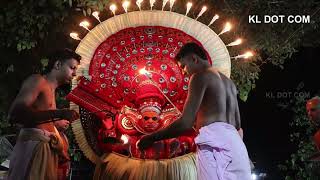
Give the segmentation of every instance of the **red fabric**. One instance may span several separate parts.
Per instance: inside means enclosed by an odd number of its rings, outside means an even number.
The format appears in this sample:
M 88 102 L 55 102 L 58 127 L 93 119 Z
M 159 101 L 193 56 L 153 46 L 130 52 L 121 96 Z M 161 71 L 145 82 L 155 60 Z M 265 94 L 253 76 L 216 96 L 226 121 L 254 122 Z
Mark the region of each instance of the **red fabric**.
M 191 42 L 195 42 L 201 45 L 196 39 L 179 30 L 165 27 L 155 26 L 141 26 L 143 27 L 128 28 L 120 31 L 112 35 L 99 45 L 96 49 L 90 63 L 89 74 L 92 78 L 89 80 L 82 77 L 79 84 L 66 98 L 98 116 L 103 122 L 97 134 L 98 142 L 98 147 L 105 151 L 114 151 L 125 154 L 129 152 L 129 146 L 134 157 L 157 159 L 158 158 L 168 158 L 180 155 L 194 150 L 193 135 L 188 133 L 183 137 L 158 142 L 154 146 L 143 153 L 135 149 L 135 143 L 142 135 L 146 133 L 143 128 L 138 124 L 144 124 L 141 121 L 141 110 L 148 106 L 157 103 L 157 108 L 161 110 L 161 125 L 159 129 L 164 128 L 177 119 L 177 112 L 167 110 L 173 107 L 165 97 L 163 93 L 169 98 L 181 112 L 187 95 L 189 79 L 183 75 L 174 58 L 181 47 L 186 43 Z M 124 145 L 120 143 L 104 143 L 106 139 L 111 137 L 119 140 L 122 134 L 126 134 L 130 136 L 129 145 Z M 103 110 L 111 111 L 117 116 L 115 121 L 103 121 L 107 114 Z M 120 110 L 126 105 L 137 110 L 129 114 L 119 114 Z M 139 70 L 145 68 L 149 73 L 151 80 L 145 75 L 139 73 Z M 124 127 L 122 120 L 126 118 L 128 127 Z
M 195 39 L 179 30 L 162 27 L 153 27 L 152 33 L 148 35 L 146 32 L 149 27 L 145 27 L 128 28 L 118 32 L 111 36 L 98 46 L 90 64 L 89 73 L 92 77 L 91 83 L 82 79 L 80 85 L 87 91 L 107 102 L 113 106 L 118 108 L 124 105 L 136 105 L 137 96 L 142 95 L 138 92 L 144 92 L 148 90 L 147 85 L 144 89 L 140 89 L 141 82 L 148 80 L 147 76 L 139 74 L 139 70 L 143 68 L 151 72 L 152 79 L 162 90 L 167 89 L 169 93 L 166 95 L 178 106 L 184 103 L 187 91 L 183 90 L 183 86 L 189 83 L 184 81 L 184 77 L 174 58 L 182 45 L 188 42 L 197 42 Z M 170 81 L 170 77 L 176 77 L 175 83 Z M 160 69 L 162 64 L 167 66 L 165 70 Z M 164 79 L 165 83 L 159 83 L 161 77 Z M 124 81 L 125 76 L 129 76 L 130 80 Z M 176 92 L 174 96 L 169 95 L 172 91 Z M 136 48 L 137 54 L 132 53 Z M 148 60 L 151 64 L 149 67 L 147 64 Z M 124 93 L 125 90 L 129 90 L 129 93 Z M 136 69 L 131 68 L 136 64 Z M 116 86 L 111 85 L 116 81 Z M 176 103 L 182 99 L 183 102 Z M 162 53 L 167 50 L 169 53 Z M 147 57 L 152 57 L 149 61 Z M 162 94 L 156 92 L 158 96 Z M 83 86 L 86 81 L 87 85 Z M 134 93 L 131 91 L 137 91 Z
M 314 141 L 319 151 L 320 149 L 320 130 L 318 130 L 314 135 Z
M 66 98 L 70 101 L 75 102 L 73 103 L 77 104 L 91 112 L 94 112 L 94 115 L 98 116 L 99 118 L 103 119 L 106 117 L 107 113 L 106 111 L 109 111 L 115 114 L 118 110 L 113 107 L 106 102 L 88 92 L 83 89 L 79 87 L 78 87 L 71 92 L 73 93 L 69 93 Z
M 67 162 L 62 164 L 59 164 L 58 167 L 58 180 L 67 180 L 68 175 L 69 177 L 70 169 L 70 161 Z

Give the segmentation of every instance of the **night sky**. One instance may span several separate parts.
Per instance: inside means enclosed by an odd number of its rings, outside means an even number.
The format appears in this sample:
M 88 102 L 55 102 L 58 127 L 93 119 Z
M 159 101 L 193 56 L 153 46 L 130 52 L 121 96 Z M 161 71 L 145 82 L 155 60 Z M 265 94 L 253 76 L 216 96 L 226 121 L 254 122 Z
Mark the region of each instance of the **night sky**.
M 289 122 L 292 121 L 292 114 L 281 109 L 276 105 L 281 101 L 286 100 L 286 98 L 277 98 L 276 96 L 278 92 L 296 92 L 295 89 L 301 81 L 305 84 L 303 91 L 311 96 L 320 92 L 320 82 L 319 75 L 320 61 L 318 57 L 319 48 L 303 48 L 293 55 L 291 59 L 287 59 L 284 70 L 270 64 L 263 66 L 260 78 L 256 83 L 257 87 L 250 94 L 246 103 L 239 101 L 242 122 L 242 126 L 244 130 L 245 136 L 244 140 L 247 146 L 250 158 L 255 162 L 256 169 L 259 171 L 265 172 L 269 175 L 267 179 L 281 179 L 280 173 L 277 168 L 277 165 L 290 158 L 290 154 L 295 151 L 295 147 L 289 140 L 289 135 L 290 131 L 289 126 Z M 271 98 L 267 93 L 272 93 L 276 98 Z

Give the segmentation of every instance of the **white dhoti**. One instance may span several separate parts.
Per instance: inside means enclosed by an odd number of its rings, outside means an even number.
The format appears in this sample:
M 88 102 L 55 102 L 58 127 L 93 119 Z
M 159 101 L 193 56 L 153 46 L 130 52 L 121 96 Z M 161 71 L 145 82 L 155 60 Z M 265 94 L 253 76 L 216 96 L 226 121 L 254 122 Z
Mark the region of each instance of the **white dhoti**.
M 250 180 L 251 176 L 250 163 L 248 155 L 247 150 L 243 142 L 236 129 L 232 125 L 225 123 L 221 122 L 217 122 L 201 128 L 199 134 L 195 139 L 195 143 L 197 144 L 197 151 L 196 155 L 197 159 L 197 166 L 198 180 Z
M 10 163 L 9 172 L 7 180 L 57 180 L 58 158 L 58 149 L 62 146 L 58 143 L 57 138 L 54 138 L 54 134 L 47 131 L 35 128 L 23 128 L 21 130 L 15 146 L 12 153 L 10 157 Z

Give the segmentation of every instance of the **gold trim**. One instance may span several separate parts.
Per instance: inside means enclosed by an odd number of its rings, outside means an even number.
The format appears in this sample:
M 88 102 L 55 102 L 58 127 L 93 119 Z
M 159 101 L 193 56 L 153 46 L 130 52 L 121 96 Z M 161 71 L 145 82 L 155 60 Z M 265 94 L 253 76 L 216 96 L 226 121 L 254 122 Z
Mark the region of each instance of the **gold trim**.
M 92 162 L 96 164 L 99 160 L 99 158 L 89 145 L 85 136 L 85 132 L 84 131 L 80 120 L 75 120 L 77 121 L 72 122 L 71 126 L 77 142 L 79 147 L 83 152 L 86 157 Z
M 144 160 L 142 159 L 132 158 L 116 153 L 105 153 L 100 159 L 92 149 L 88 143 L 86 139 L 84 131 L 80 120 L 72 122 L 71 126 L 75 136 L 77 142 L 80 148 L 83 152 L 86 157 L 91 161 L 96 164 L 95 174 L 93 179 L 114 179 L 121 180 L 119 179 L 130 180 L 145 180 L 156 179 L 167 180 L 165 179 L 184 180 L 186 179 L 191 180 L 196 180 L 197 175 L 196 171 L 195 158 L 195 154 L 191 153 L 178 157 L 169 159 L 153 160 L 148 159 Z
M 112 180 L 148 180 L 155 179 L 168 180 L 197 180 L 197 174 L 195 160 L 195 154 L 193 153 L 187 154 L 183 156 L 178 157 L 169 159 L 157 160 L 151 160 L 149 159 L 145 160 L 127 157 L 116 153 L 110 153 L 102 156 L 101 161 L 97 163 L 93 180 L 105 179 Z

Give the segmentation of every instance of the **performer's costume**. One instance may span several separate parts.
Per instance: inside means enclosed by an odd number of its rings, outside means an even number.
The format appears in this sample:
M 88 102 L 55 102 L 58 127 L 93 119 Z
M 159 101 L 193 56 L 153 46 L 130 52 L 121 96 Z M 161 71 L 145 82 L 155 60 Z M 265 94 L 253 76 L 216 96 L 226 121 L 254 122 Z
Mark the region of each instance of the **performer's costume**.
M 251 173 L 249 160 L 247 151 L 245 146 L 243 142 L 236 129 L 232 125 L 225 123 L 221 122 L 217 122 L 201 128 L 199 134 L 195 139 L 195 143 L 197 144 L 197 150 L 196 154 L 197 160 L 197 166 L 198 180 L 251 180 Z
M 86 157 L 96 164 L 94 179 L 133 179 L 137 180 L 162 179 L 196 179 L 195 147 L 194 138 L 197 132 L 192 132 L 179 137 L 157 142 L 151 147 L 143 151 L 136 148 L 136 142 L 144 135 L 149 134 L 166 127 L 176 120 L 180 116 L 188 91 L 189 77 L 182 72 L 174 58 L 184 44 L 191 42 L 196 42 L 206 50 L 208 61 L 222 73 L 230 78 L 231 64 L 230 57 L 226 46 L 217 34 L 207 26 L 187 16 L 172 12 L 152 10 L 153 11 L 137 11 L 115 16 L 102 22 L 90 31 L 81 41 L 76 51 L 82 58 L 77 74 L 78 78 L 73 81 L 72 91 L 66 98 L 72 102 L 70 107 L 80 113 L 82 119 L 72 123 L 72 128 L 80 148 L 84 153 Z M 141 73 L 142 68 L 146 70 L 148 74 Z
M 62 147 L 57 138 L 56 135 L 45 130 L 34 128 L 24 128 L 21 129 L 15 146 L 11 156 L 10 157 L 10 164 L 9 171 L 8 180 L 57 180 L 58 159 L 62 149 Z
M 320 150 L 320 130 L 319 130 L 314 134 L 313 139 L 318 150 Z

